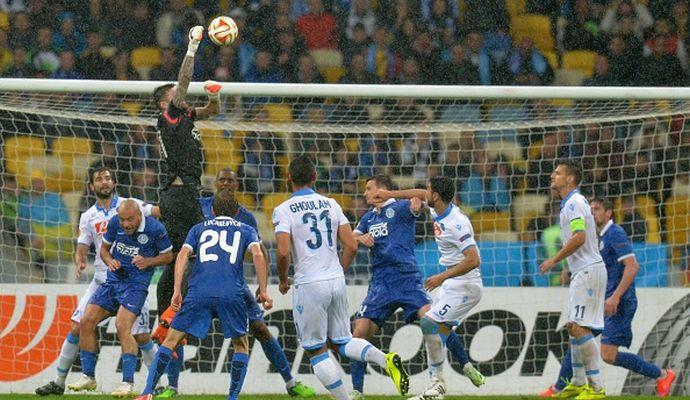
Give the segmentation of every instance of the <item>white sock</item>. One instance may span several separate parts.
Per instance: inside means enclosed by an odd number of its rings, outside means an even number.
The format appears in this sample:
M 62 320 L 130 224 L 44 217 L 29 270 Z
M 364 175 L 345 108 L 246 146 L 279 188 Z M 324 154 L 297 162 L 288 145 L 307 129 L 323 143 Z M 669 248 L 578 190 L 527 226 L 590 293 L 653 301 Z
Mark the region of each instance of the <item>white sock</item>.
M 385 354 L 365 339 L 357 338 L 352 338 L 348 343 L 340 347 L 340 353 L 348 358 L 364 362 L 371 362 L 385 369 L 387 367 Z
M 426 349 L 428 366 L 429 366 L 429 372 L 432 378 L 443 379 L 443 367 L 446 352 L 440 335 L 438 334 L 428 334 L 423 336 Z
M 289 381 L 286 382 L 286 388 L 290 389 L 291 388 L 295 386 L 296 386 L 296 380 L 294 377 L 289 380 Z
M 151 341 L 147 343 L 139 346 L 142 352 L 142 361 L 147 368 L 150 369 L 152 363 L 158 350 L 158 345 L 154 342 Z
M 63 342 L 57 366 L 57 375 L 54 383 L 64 387 L 67 375 L 79 352 L 79 340 L 78 336 L 72 335 L 70 332 Z
M 585 368 L 581 357 L 580 350 L 580 346 L 577 345 L 577 338 L 570 336 L 570 348 L 572 359 L 572 364 L 573 376 L 570 382 L 574 385 L 579 386 L 583 385 L 587 383 L 587 379 L 585 373 Z
M 580 339 L 579 350 L 583 365 L 585 370 L 586 378 L 592 388 L 599 391 L 602 387 L 600 368 L 600 356 L 599 349 L 596 342 L 591 334 L 590 334 Z
M 311 363 L 314 373 L 322 384 L 326 387 L 336 400 L 350 400 L 346 389 L 343 383 L 340 371 L 335 363 L 330 358 L 328 352 L 317 355 L 311 359 Z

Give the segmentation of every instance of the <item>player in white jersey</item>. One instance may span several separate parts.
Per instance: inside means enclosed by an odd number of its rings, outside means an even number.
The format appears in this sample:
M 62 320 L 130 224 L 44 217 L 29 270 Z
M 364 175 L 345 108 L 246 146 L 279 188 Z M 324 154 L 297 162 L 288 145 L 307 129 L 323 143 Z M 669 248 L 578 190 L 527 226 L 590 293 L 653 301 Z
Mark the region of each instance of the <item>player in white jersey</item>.
M 569 290 L 568 330 L 570 338 L 570 348 L 572 357 L 573 377 L 570 383 L 559 393 L 559 397 L 576 397 L 580 399 L 597 399 L 605 397 L 605 391 L 601 382 L 599 349 L 593 337 L 592 330 L 602 330 L 604 326 L 604 311 L 607 274 L 604 262 L 599 252 L 596 225 L 589 203 L 577 188 L 581 179 L 581 167 L 573 160 L 558 161 L 557 167 L 551 175 L 551 189 L 562 198 L 560 216 L 561 234 L 563 247 L 557 254 L 542 263 L 540 267 L 541 272 L 546 273 L 565 258 L 572 275 Z
M 401 358 L 395 353 L 385 354 L 364 339 L 352 338 L 344 272 L 350 265 L 356 255 L 357 247 L 349 222 L 336 201 L 316 193 L 311 188 L 316 178 L 315 166 L 307 156 L 300 156 L 291 162 L 289 168 L 289 178 L 295 194 L 274 210 L 273 219 L 277 242 L 277 268 L 280 280 L 279 289 L 282 294 L 286 294 L 290 288 L 288 273 L 292 254 L 294 258 L 294 277 L 293 314 L 299 341 L 310 360 L 315 375 L 337 400 L 348 400 L 348 394 L 343 384 L 339 367 L 329 358 L 328 345 L 343 357 L 377 364 L 387 371 L 401 394 L 406 395 L 409 384 L 407 374 L 402 367 Z M 342 261 L 338 255 L 338 240 L 343 248 Z
M 428 346 L 427 358 L 431 380 L 427 389 L 416 399 L 443 399 L 446 391 L 442 373 L 442 367 L 445 361 L 445 344 L 462 367 L 464 373 L 477 388 L 486 382 L 484 376 L 473 367 L 459 337 L 451 328 L 458 325 L 481 300 L 483 285 L 479 268 L 480 258 L 471 223 L 468 217 L 456 206 L 452 202 L 455 196 L 455 185 L 452 179 L 444 177 L 434 177 L 429 180 L 426 190 L 414 189 L 396 191 L 378 190 L 375 196 L 382 201 L 392 198 L 418 198 L 426 201 L 434 220 L 434 234 L 440 256 L 439 263 L 446 270 L 430 277 L 424 283 L 425 289 L 430 292 L 440 287 L 431 308 L 419 322 L 426 342 L 440 342 L 442 346 Z M 432 350 L 440 348 L 441 352 Z
M 93 294 L 100 285 L 105 281 L 107 268 L 99 255 L 103 236 L 106 231 L 108 220 L 117 214 L 117 206 L 127 199 L 116 196 L 114 176 L 109 168 L 101 166 L 89 171 L 89 187 L 97 197 L 96 203 L 80 215 L 78 245 L 75 253 L 76 277 L 80 276 L 87 266 L 86 261 L 91 244 L 95 245 L 96 255 L 94 263 L 95 271 L 94 276 L 71 318 L 72 322 L 71 330 L 63 343 L 57 366 L 57 376 L 55 380 L 36 389 L 37 395 L 63 394 L 65 389 L 65 379 L 72 365 L 78 354 L 78 348 L 80 321 Z M 145 304 L 131 331 L 141 348 L 145 364 L 149 366 L 157 350 L 155 345 L 151 340 L 149 322 L 149 308 Z M 96 380 L 83 378 L 67 386 L 69 389 L 77 391 L 86 390 L 94 390 L 96 386 Z M 159 216 L 159 208 L 135 199 L 140 205 L 145 215 Z

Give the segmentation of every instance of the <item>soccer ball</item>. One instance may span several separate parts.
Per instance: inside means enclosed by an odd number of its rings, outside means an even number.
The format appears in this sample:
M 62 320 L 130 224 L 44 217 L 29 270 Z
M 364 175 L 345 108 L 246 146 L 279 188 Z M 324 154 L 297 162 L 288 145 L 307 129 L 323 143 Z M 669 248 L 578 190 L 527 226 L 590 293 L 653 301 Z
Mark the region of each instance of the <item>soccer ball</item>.
M 224 16 L 219 16 L 212 20 L 208 28 L 208 35 L 212 42 L 219 46 L 228 46 L 232 44 L 238 35 L 238 28 L 235 22 L 232 18 Z

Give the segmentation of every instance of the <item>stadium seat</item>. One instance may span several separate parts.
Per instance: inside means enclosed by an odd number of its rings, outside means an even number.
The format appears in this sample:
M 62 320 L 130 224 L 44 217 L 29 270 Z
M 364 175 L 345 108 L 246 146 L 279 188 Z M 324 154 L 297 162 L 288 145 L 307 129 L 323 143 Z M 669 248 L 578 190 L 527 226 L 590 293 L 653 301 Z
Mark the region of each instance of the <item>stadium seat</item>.
M 490 158 L 495 159 L 502 156 L 510 162 L 514 167 L 518 167 L 522 169 L 526 169 L 526 162 L 523 157 L 522 152 L 522 147 L 517 142 L 504 140 L 488 141 L 484 146 Z
M 507 123 L 523 121 L 526 119 L 526 111 L 524 107 L 518 107 L 510 105 L 496 105 L 489 110 L 489 122 Z M 517 130 L 513 128 L 506 128 L 502 129 L 496 129 L 489 131 L 483 131 L 484 141 L 503 140 L 512 141 L 516 141 L 517 137 Z
M 518 43 L 525 38 L 532 38 L 537 48 L 542 52 L 555 50 L 555 39 L 552 32 L 551 20 L 548 16 L 536 14 L 526 14 L 513 17 L 511 21 L 511 34 L 514 43 Z
M 292 109 L 290 105 L 286 104 L 266 104 L 265 109 L 268 115 L 269 122 L 291 122 L 293 118 L 292 117 Z
M 241 163 L 242 159 L 239 149 L 235 147 L 230 139 L 217 135 L 218 131 L 203 131 L 201 136 L 204 149 L 206 166 L 205 173 L 215 175 L 220 169 L 229 167 L 236 171 L 238 167 Z
M 586 79 L 593 76 L 597 54 L 593 51 L 579 50 L 567 51 L 562 54 L 562 68 L 568 70 L 574 70 L 581 71 Z
M 139 114 L 141 110 L 144 106 L 142 103 L 138 102 L 124 102 L 121 104 L 121 108 L 127 112 L 129 116 L 135 117 L 139 116 Z
M 67 192 L 63 192 L 61 195 L 70 214 L 70 222 L 71 226 L 78 226 L 80 214 L 80 204 L 83 193 L 82 191 L 69 191 Z
M 645 219 L 647 231 L 646 233 L 645 242 L 653 244 L 657 244 L 661 243 L 661 239 L 659 223 L 658 203 L 651 197 L 643 195 L 639 195 L 635 197 L 635 210 Z M 618 197 L 614 202 L 614 213 L 616 221 L 623 221 L 622 199 Z
M 521 15 L 525 14 L 526 8 L 526 0 L 506 0 L 506 8 L 509 15 L 511 19 Z
M 665 207 L 667 241 L 670 246 L 683 246 L 687 245 L 690 238 L 688 231 L 690 224 L 690 198 L 682 197 L 672 197 L 667 200 Z
M 465 123 L 476 123 L 481 122 L 482 117 L 481 116 L 480 108 L 478 105 L 466 104 L 460 104 L 456 105 L 450 105 L 445 108 L 442 113 L 440 119 L 442 122 Z
M 20 171 L 20 165 L 27 157 L 36 156 L 45 156 L 45 143 L 43 139 L 38 137 L 17 135 L 17 136 L 6 138 L 4 147 L 3 154 L 8 172 L 16 174 Z
M 131 55 L 131 63 L 134 68 L 151 68 L 157 66 L 161 64 L 161 49 L 158 47 L 139 47 L 132 50 Z
M 503 212 L 480 211 L 472 214 L 470 216 L 475 233 L 479 234 L 487 232 L 504 231 L 510 231 L 510 212 L 507 211 Z
M 10 19 L 7 13 L 3 12 L 0 12 L 0 29 L 4 30 L 5 32 L 9 31 L 10 25 Z
M 579 70 L 573 70 L 561 68 L 554 71 L 554 85 L 559 86 L 580 86 L 585 78 L 584 73 Z
M 523 194 L 515 197 L 511 203 L 512 211 L 512 215 L 514 222 L 515 230 L 518 232 L 523 232 L 526 230 L 529 223 L 533 218 L 546 213 L 546 204 L 550 201 L 549 196 L 545 195 L 531 194 Z
M 328 193 L 324 195 L 332 198 L 340 205 L 343 210 L 347 210 L 349 208 L 351 200 L 352 200 L 352 196 L 348 194 L 336 193 Z
M 91 139 L 79 137 L 67 137 L 60 137 L 53 141 L 52 146 L 52 151 L 53 155 L 63 158 L 71 158 L 79 156 L 88 156 L 93 152 Z
M 263 213 L 269 220 L 272 218 L 273 210 L 279 205 L 286 200 L 290 198 L 291 195 L 288 193 L 282 192 L 284 193 L 273 193 L 267 194 L 262 198 L 261 202 L 261 206 Z
M 493 232 L 484 232 L 477 235 L 477 241 L 482 242 L 517 242 L 519 239 L 517 232 L 507 231 L 495 231 Z
M 255 197 L 253 193 L 239 192 L 235 192 L 235 197 L 238 203 L 242 206 L 251 211 L 255 208 Z
M 347 73 L 344 67 L 322 67 L 320 70 L 324 77 L 326 83 L 332 83 L 334 84 L 339 82 L 342 77 Z
M 547 60 L 550 66 L 553 70 L 555 70 L 559 68 L 559 59 L 558 54 L 554 51 L 543 51 L 542 53 Z
M 337 50 L 331 49 L 318 49 L 316 50 L 312 50 L 310 54 L 314 60 L 315 63 L 318 68 L 331 67 L 343 67 L 343 56 L 341 52 Z
M 44 247 L 41 252 L 46 261 L 65 260 L 69 260 L 72 256 L 74 248 L 74 230 L 71 224 L 60 225 L 48 227 L 37 223 L 32 223 L 33 234 L 42 238 L 44 242 Z

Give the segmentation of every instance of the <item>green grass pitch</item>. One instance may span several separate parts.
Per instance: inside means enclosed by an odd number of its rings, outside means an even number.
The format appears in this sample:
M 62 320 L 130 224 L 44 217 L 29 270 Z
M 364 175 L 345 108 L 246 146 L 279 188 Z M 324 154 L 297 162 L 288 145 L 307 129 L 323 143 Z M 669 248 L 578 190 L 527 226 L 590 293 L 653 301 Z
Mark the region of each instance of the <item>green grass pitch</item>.
M 39 398 L 52 399 L 64 398 L 85 400 L 104 399 L 112 399 L 113 397 L 109 395 L 78 395 L 55 396 L 41 397 L 30 394 L 0 394 L 0 400 L 10 399 L 14 400 L 41 399 Z M 447 396 L 445 400 L 486 400 L 490 399 L 511 400 L 538 399 L 536 396 Z M 239 399 L 246 400 L 281 400 L 294 399 L 287 395 L 242 395 Z M 174 398 L 178 400 L 226 400 L 226 395 L 201 395 L 197 396 L 180 396 Z M 632 400 L 653 399 L 657 399 L 657 397 L 647 396 L 611 396 L 606 399 L 628 399 Z M 399 396 L 367 396 L 366 400 L 377 400 L 402 399 Z M 333 398 L 328 396 L 318 396 L 313 398 L 316 400 L 328 400 Z M 675 396 L 667 399 L 686 399 L 690 400 L 690 396 L 683 397 Z

